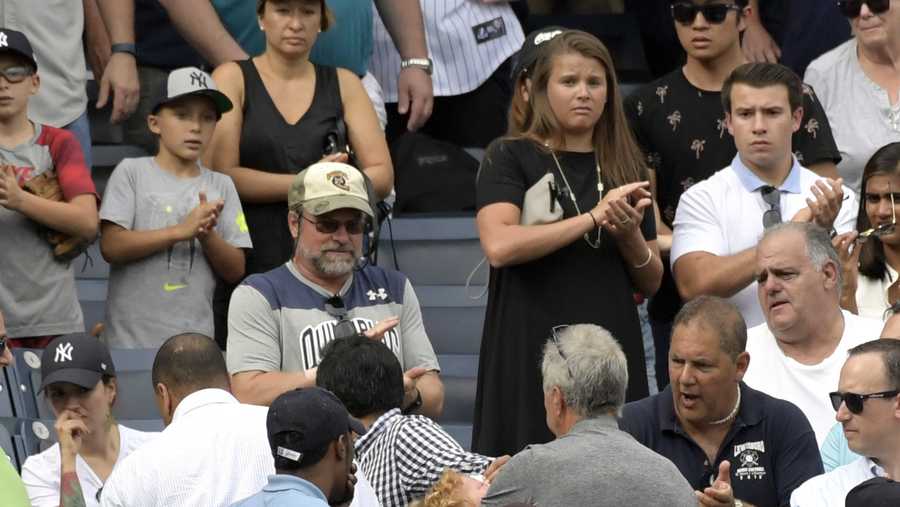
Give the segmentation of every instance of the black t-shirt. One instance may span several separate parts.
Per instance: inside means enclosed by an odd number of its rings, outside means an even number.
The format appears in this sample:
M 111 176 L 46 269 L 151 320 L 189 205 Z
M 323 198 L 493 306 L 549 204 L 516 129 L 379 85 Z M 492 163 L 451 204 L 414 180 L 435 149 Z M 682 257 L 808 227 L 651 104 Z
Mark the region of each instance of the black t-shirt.
M 789 506 L 792 491 L 808 479 L 824 472 L 814 432 L 803 413 L 793 404 L 764 394 L 741 383 L 741 405 L 737 415 L 717 454 L 715 461 L 711 463 L 702 449 L 681 427 L 677 420 L 670 386 L 657 395 L 625 405 L 619 426 L 647 447 L 672 461 L 696 491 L 701 491 L 712 484 L 718 474 L 718 465 L 727 458 L 731 463 L 731 484 L 736 498 L 758 506 Z
M 591 248 L 583 238 L 541 258 L 516 265 L 491 269 L 490 288 L 481 347 L 473 440 L 473 449 L 485 455 L 515 454 L 528 444 L 549 442 L 553 437 L 546 426 L 539 364 L 552 327 L 561 324 L 592 323 L 605 327 L 620 342 L 628 362 L 629 374 L 628 399 L 640 399 L 648 394 L 642 339 L 633 296 L 634 289 L 625 264 L 612 237 L 604 232 L 599 249 Z M 500 139 L 488 147 L 477 181 L 477 209 L 496 203 L 510 203 L 522 210 L 525 193 L 550 171 L 559 190 L 566 186 L 550 154 L 531 141 Z M 594 153 L 559 152 L 557 156 L 582 213 L 591 210 L 599 201 Z M 645 212 L 641 225 L 642 234 L 648 241 L 656 238 L 653 213 Z M 562 206 L 565 219 L 576 215 L 577 211 L 568 197 L 561 197 L 554 206 Z M 613 187 L 606 181 L 605 192 Z
M 188 66 L 194 66 L 201 67 L 205 65 L 203 58 L 197 53 L 191 45 L 184 40 L 173 24 L 164 8 L 159 4 L 158 0 L 136 0 L 134 6 L 136 57 L 138 65 L 155 67 L 168 70 Z
M 663 222 L 671 228 L 680 196 L 692 185 L 705 179 L 731 163 L 737 152 L 734 140 L 726 127 L 720 92 L 704 91 L 693 86 L 685 77 L 681 68 L 641 88 L 626 100 L 625 109 L 636 138 L 647 156 L 648 165 L 656 174 L 657 200 Z M 800 128 L 793 136 L 793 150 L 799 161 L 805 166 L 825 161 L 840 162 L 840 155 L 833 138 L 826 114 L 811 88 L 805 86 L 804 101 L 804 114 Z M 650 303 L 650 316 L 657 320 L 670 321 L 680 306 L 677 290 L 667 268 L 662 287 Z

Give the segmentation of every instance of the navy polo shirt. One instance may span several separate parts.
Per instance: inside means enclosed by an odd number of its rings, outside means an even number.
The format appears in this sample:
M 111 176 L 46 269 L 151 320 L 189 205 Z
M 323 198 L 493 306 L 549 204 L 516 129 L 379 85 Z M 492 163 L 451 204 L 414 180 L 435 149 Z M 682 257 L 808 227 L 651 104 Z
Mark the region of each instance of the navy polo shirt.
M 726 459 L 731 462 L 731 483 L 736 498 L 758 506 L 788 506 L 791 493 L 805 481 L 824 472 L 814 433 L 804 414 L 793 404 L 767 395 L 741 383 L 741 407 L 717 454 L 715 461 L 711 463 L 702 449 L 681 427 L 676 418 L 671 387 L 654 396 L 626 404 L 619 422 L 621 428 L 647 447 L 672 461 L 678 468 L 695 490 L 701 491 L 710 485 L 717 475 L 719 463 Z

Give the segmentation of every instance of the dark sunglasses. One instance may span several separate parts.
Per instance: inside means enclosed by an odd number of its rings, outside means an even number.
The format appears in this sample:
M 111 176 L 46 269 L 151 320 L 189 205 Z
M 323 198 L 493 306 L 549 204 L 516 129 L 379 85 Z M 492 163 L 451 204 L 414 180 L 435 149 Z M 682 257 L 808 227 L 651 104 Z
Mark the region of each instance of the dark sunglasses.
M 764 186 L 761 190 L 761 194 L 764 201 L 770 208 L 764 212 L 762 219 L 764 228 L 767 229 L 782 222 L 782 218 L 780 204 L 780 199 L 781 193 L 777 188 L 770 186 Z
M 29 67 L 25 66 L 13 66 L 0 70 L 0 74 L 10 83 L 17 83 L 21 82 L 33 74 L 33 70 Z
M 344 222 L 331 219 L 319 219 L 315 221 L 310 219 L 305 216 L 302 216 L 303 219 L 315 225 L 317 231 L 324 234 L 333 234 L 342 226 L 344 227 L 348 234 L 360 234 L 364 231 L 366 223 L 364 219 L 356 219 Z
M 324 308 L 327 314 L 338 321 L 333 328 L 334 339 L 344 338 L 356 335 L 357 331 L 353 322 L 347 318 L 348 313 L 341 297 L 336 295 L 329 298 L 325 301 Z
M 877 399 L 892 398 L 900 393 L 898 390 L 887 391 L 868 394 L 859 394 L 847 392 L 846 393 L 838 392 L 832 392 L 828 394 L 832 405 L 835 411 L 839 410 L 841 403 L 846 404 L 848 410 L 854 414 L 862 414 L 864 407 L 864 401 L 868 399 Z
M 873 14 L 881 14 L 889 10 L 890 6 L 891 0 L 837 0 L 838 7 L 843 15 L 848 18 L 855 18 L 859 16 L 861 12 L 862 5 L 865 3 Z
M 710 23 L 719 24 L 725 21 L 729 11 L 741 12 L 741 7 L 734 4 L 717 4 L 697 5 L 686 2 L 680 2 L 671 5 L 671 9 L 672 17 L 678 22 L 685 25 L 692 24 L 696 18 L 697 12 L 702 13 L 705 20 Z

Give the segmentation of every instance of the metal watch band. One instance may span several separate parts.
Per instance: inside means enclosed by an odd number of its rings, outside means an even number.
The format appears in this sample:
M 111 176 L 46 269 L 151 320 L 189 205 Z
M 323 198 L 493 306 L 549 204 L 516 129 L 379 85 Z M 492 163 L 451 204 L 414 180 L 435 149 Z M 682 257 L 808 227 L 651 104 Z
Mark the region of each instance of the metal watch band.
M 428 75 L 432 74 L 433 67 L 433 63 L 431 59 L 427 58 L 410 58 L 401 61 L 401 69 L 412 67 L 420 68 L 425 71 Z

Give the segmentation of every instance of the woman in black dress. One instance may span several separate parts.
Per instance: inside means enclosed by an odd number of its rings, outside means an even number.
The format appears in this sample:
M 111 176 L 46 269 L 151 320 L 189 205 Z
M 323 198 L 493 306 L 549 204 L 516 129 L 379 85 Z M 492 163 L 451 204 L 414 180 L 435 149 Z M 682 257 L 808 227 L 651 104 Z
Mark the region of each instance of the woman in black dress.
M 487 455 L 515 454 L 527 444 L 547 442 L 553 438 L 546 425 L 539 367 L 541 351 L 555 325 L 593 323 L 605 327 L 619 340 L 628 359 L 629 375 L 628 400 L 639 399 L 648 395 L 642 340 L 633 293 L 654 294 L 662 275 L 644 159 L 628 128 L 610 54 L 597 38 L 581 31 L 567 31 L 545 44 L 529 72 L 531 84 L 528 100 L 531 111 L 516 125 L 511 125 L 512 136 L 495 141 L 488 149 L 477 182 L 477 222 L 482 246 L 491 265 L 490 290 L 480 357 L 473 449 Z

